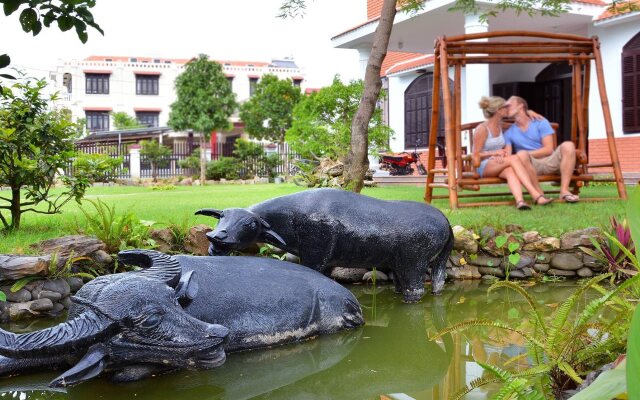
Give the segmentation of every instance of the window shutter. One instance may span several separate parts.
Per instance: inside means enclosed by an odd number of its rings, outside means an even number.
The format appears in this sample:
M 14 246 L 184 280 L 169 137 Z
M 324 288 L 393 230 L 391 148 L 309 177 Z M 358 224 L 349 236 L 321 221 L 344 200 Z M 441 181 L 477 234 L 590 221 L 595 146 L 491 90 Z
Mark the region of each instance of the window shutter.
M 623 133 L 636 133 L 640 132 L 640 33 L 638 33 L 623 47 L 622 56 L 622 111 Z

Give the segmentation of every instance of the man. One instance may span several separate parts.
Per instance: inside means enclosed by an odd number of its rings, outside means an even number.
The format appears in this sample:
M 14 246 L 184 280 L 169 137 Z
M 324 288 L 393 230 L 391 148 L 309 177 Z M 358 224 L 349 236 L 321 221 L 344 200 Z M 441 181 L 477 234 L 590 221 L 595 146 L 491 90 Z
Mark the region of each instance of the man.
M 508 116 L 515 119 L 514 124 L 504 133 L 507 153 L 515 152 L 522 161 L 530 175 L 535 186 L 542 193 L 537 177 L 539 175 L 560 174 L 561 178 L 560 187 L 560 199 L 570 203 L 579 202 L 579 197 L 569 191 L 569 187 L 576 162 L 576 150 L 572 141 L 563 142 L 554 151 L 553 144 L 553 129 L 546 119 L 533 119 L 527 114 L 528 106 L 526 100 L 517 96 L 511 96 L 505 104 Z

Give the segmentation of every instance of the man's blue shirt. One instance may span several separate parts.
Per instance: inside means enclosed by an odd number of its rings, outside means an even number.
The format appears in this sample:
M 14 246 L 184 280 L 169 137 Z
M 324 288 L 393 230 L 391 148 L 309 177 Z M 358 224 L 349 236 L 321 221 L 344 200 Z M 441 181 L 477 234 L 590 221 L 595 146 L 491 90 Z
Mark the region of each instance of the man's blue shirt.
M 514 153 L 523 150 L 531 151 L 542 148 L 542 138 L 549 135 L 553 134 L 554 130 L 546 119 L 536 120 L 532 119 L 529 123 L 527 131 L 522 131 L 515 122 L 504 134 L 506 145 L 511 145 L 513 149 Z

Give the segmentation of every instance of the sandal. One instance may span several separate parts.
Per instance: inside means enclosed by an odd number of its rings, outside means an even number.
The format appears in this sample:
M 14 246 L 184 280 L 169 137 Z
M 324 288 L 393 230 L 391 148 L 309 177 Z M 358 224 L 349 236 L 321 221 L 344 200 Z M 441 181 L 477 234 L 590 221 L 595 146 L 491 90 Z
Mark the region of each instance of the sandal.
M 516 202 L 516 209 L 519 210 L 523 211 L 524 210 L 531 210 L 531 208 L 525 201 L 521 200 Z
M 538 196 L 534 201 L 536 205 L 544 206 L 549 204 L 554 201 L 553 200 L 553 199 L 546 198 L 544 194 L 542 194 Z M 539 200 L 542 199 L 542 201 Z
M 561 196 L 560 199 L 568 203 L 576 203 L 579 201 L 579 197 L 576 195 L 570 193 Z

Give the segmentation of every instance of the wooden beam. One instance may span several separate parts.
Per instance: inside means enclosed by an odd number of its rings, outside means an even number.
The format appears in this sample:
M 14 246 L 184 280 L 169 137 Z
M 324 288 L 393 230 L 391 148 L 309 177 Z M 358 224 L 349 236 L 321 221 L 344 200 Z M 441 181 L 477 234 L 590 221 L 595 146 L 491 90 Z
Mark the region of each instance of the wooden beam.
M 522 63 L 544 63 L 578 61 L 589 61 L 593 59 L 593 56 L 575 55 L 557 55 L 555 56 L 515 56 L 511 57 L 501 56 L 450 56 L 449 60 L 451 64 L 461 63 L 470 64 L 479 64 L 494 63 L 499 64 Z
M 455 152 L 454 144 L 455 142 L 454 136 L 453 105 L 450 88 L 448 83 L 449 79 L 448 64 L 449 64 L 446 46 L 446 40 L 440 41 L 440 58 L 441 82 L 443 94 L 443 99 L 445 126 L 445 140 L 446 152 L 448 160 L 447 164 L 449 179 L 449 197 L 451 209 L 456 209 L 458 205 L 457 192 Z

